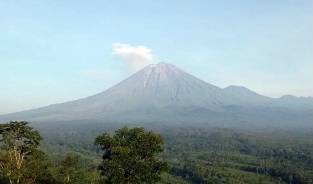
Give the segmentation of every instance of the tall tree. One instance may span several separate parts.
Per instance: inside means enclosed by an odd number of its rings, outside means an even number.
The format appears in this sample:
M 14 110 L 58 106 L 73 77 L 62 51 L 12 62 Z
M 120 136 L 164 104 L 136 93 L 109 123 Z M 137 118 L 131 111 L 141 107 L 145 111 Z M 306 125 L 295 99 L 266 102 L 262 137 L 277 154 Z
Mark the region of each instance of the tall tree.
M 32 183 L 34 178 L 30 178 L 25 176 L 25 172 L 27 168 L 27 163 L 31 161 L 34 154 L 40 150 L 37 149 L 42 139 L 38 131 L 35 130 L 31 127 L 27 125 L 28 123 L 24 121 L 20 122 L 14 121 L 4 124 L 0 124 L 0 147 L 1 145 L 0 169 L 1 173 L 6 176 L 11 184 L 28 183 L 30 179 Z
M 150 131 L 146 132 L 143 128 L 134 128 L 130 129 L 126 127 L 118 130 L 112 135 L 105 133 L 96 137 L 95 144 L 98 145 L 104 152 L 103 157 L 103 161 L 99 168 L 104 179 L 104 183 L 114 184 L 147 183 L 155 183 L 161 180 L 160 174 L 167 170 L 167 163 L 158 158 L 158 154 L 162 152 L 164 144 L 161 136 Z

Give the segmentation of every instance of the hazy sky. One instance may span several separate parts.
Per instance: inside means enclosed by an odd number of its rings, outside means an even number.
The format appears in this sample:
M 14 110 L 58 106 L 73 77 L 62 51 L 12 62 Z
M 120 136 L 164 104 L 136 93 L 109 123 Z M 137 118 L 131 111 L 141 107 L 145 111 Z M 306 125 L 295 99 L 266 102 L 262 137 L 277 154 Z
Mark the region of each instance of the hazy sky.
M 106 0 L 0 0 L 0 113 L 12 112 L 75 99 L 101 92 L 132 73 L 147 64 L 161 61 L 171 63 L 192 74 L 208 82 L 221 87 L 225 87 L 232 84 L 245 86 L 261 94 L 276 97 L 286 94 L 291 94 L 299 96 L 313 96 L 313 0 L 188 0 L 128 0 Z

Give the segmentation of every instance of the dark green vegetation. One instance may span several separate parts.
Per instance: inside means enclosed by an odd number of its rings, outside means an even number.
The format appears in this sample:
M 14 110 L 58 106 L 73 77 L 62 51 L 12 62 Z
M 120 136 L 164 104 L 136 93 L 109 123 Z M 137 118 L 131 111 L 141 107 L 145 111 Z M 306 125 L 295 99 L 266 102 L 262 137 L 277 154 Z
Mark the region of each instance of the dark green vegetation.
M 137 172 L 127 176 L 136 178 L 139 180 L 127 180 L 131 183 L 145 183 L 142 176 L 147 170 L 138 173 L 137 166 L 144 167 L 151 169 L 155 166 L 161 171 L 163 166 L 162 159 L 168 163 L 169 173 L 162 173 L 160 183 L 210 183 L 214 184 L 225 183 L 235 184 L 252 183 L 274 183 L 289 184 L 313 183 L 313 130 L 285 130 L 279 129 L 270 131 L 266 129 L 262 130 L 250 130 L 217 128 L 201 126 L 197 127 L 185 127 L 181 125 L 173 126 L 160 126 L 156 127 L 145 125 L 149 129 L 161 133 L 165 143 L 165 151 L 159 156 L 155 157 L 162 149 L 162 139 L 157 136 L 150 137 L 140 129 L 121 129 L 114 134 L 112 133 L 124 125 L 75 123 L 69 123 L 63 124 L 38 125 L 32 124 L 45 137 L 41 149 L 47 154 L 43 154 L 36 159 L 36 165 L 30 173 L 38 173 L 37 183 L 80 183 L 85 184 L 110 183 L 108 179 L 113 174 L 118 172 L 111 173 L 106 171 L 108 165 L 120 172 L 131 171 Z M 139 165 L 144 157 L 140 151 L 155 150 L 154 154 L 149 154 L 157 164 L 149 164 L 149 168 L 145 164 Z M 150 145 L 140 144 L 147 139 L 154 143 Z M 122 183 L 128 181 L 122 180 L 111 180 L 111 183 Z M 135 131 L 139 135 L 146 135 L 138 139 L 133 137 Z M 121 155 L 125 162 L 119 160 L 113 163 Z M 94 140 L 98 136 L 96 143 L 101 146 L 94 146 Z M 6 183 L 3 174 L 2 179 L 0 183 Z M 127 144 L 131 140 L 135 140 L 134 144 Z M 109 134 L 101 134 L 108 131 Z M 132 126 L 143 126 L 139 124 Z M 147 183 L 152 183 L 150 179 Z
M 299 137 L 281 134 L 278 132 L 274 133 L 249 133 L 231 130 L 219 129 L 213 131 L 202 129 L 195 129 L 187 131 L 183 130 L 172 132 L 166 137 L 168 150 L 166 157 L 172 167 L 172 174 L 180 176 L 191 182 L 198 183 L 298 183 L 313 183 L 313 134 L 303 135 Z
M 28 127 L 26 122 L 11 122 L 7 124 L 0 125 L 1 144 L 0 161 L 0 168 L 1 173 L 10 183 L 15 184 L 34 183 L 37 177 L 45 175 L 45 168 L 44 155 L 38 148 L 39 144 L 41 140 L 41 137 L 38 131 L 34 130 L 30 127 Z
M 117 183 L 121 184 L 138 183 L 155 183 L 161 180 L 161 174 L 167 170 L 167 163 L 161 160 L 157 155 L 163 151 L 163 140 L 160 135 L 152 132 L 147 132 L 142 128 L 136 128 L 130 129 L 126 127 L 116 131 L 114 135 L 106 133 L 100 135 L 96 138 L 95 142 L 104 152 L 102 157 L 103 161 L 97 165 L 96 160 L 93 164 L 91 159 L 84 159 L 76 153 L 69 153 L 61 156 L 61 160 L 56 158 L 49 160 L 45 153 L 38 148 L 42 139 L 39 132 L 30 127 L 27 122 L 11 122 L 0 125 L 0 144 L 1 148 L 0 155 L 0 183 L 7 184 L 59 184 L 90 184 L 103 183 L 112 184 Z
M 105 183 L 154 183 L 159 182 L 161 173 L 167 170 L 167 166 L 166 162 L 161 161 L 157 158 L 157 154 L 163 152 L 163 140 L 160 135 L 149 132 L 147 134 L 143 128 L 136 128 L 130 129 L 126 127 L 117 131 L 113 136 L 107 133 L 105 133 L 97 137 L 95 143 L 101 147 L 104 152 L 103 156 L 103 160 L 99 168 L 104 178 Z

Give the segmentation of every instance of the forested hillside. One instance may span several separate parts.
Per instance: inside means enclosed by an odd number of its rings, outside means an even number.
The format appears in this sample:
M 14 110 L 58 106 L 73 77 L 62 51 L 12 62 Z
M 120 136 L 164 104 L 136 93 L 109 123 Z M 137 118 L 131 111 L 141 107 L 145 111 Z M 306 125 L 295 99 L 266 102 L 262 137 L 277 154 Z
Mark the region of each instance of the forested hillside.
M 164 152 L 157 157 L 166 162 L 168 166 L 167 172 L 162 172 L 161 179 L 158 183 L 210 183 L 214 184 L 219 183 L 268 183 L 305 184 L 313 183 L 313 133 L 309 130 L 294 130 L 290 131 L 284 130 L 245 130 L 208 127 L 189 127 L 179 128 L 174 126 L 168 127 L 158 128 L 151 126 L 146 129 L 151 129 L 156 133 L 160 133 L 164 141 Z M 73 126 L 69 124 L 61 129 L 56 125 L 55 127 L 51 126 L 47 129 L 36 125 L 44 137 L 43 143 L 40 148 L 45 154 L 44 162 L 41 162 L 46 170 L 40 170 L 47 172 L 42 176 L 50 178 L 51 183 L 103 183 L 100 179 L 104 177 L 99 169 L 103 156 L 103 152 L 94 144 L 95 138 L 105 132 L 110 133 L 107 135 L 113 135 L 114 131 L 121 128 L 123 125 L 108 126 L 84 124 Z M 73 178 L 68 182 L 64 181 L 67 172 Z M 135 183 L 151 183 L 146 181 L 136 181 Z M 125 162 L 132 159 L 126 158 Z M 137 124 L 132 126 L 141 126 Z

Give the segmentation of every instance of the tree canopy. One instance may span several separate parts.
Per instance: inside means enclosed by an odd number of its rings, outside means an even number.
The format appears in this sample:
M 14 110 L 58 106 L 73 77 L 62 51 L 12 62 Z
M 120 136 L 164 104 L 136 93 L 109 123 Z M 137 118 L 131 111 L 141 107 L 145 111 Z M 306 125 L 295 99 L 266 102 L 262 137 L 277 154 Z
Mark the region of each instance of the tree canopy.
M 22 183 L 24 184 L 29 183 L 33 183 L 36 178 L 35 173 L 29 171 L 33 169 L 31 166 L 38 166 L 38 163 L 33 165 L 33 158 L 38 156 L 40 151 L 37 149 L 42 139 L 38 131 L 27 125 L 29 123 L 24 121 L 19 122 L 13 121 L 8 123 L 0 125 L 0 144 L 1 148 L 0 163 L 0 171 L 7 177 L 11 184 L 17 184 Z
M 101 173 L 104 177 L 104 182 L 113 184 L 118 183 L 122 184 L 125 183 L 156 183 L 161 179 L 160 176 L 162 172 L 167 170 L 167 164 L 158 158 L 158 154 L 163 151 L 163 140 L 161 136 L 150 131 L 146 132 L 144 128 L 129 128 L 125 127 L 116 131 L 115 134 L 111 135 L 107 133 L 100 135 L 96 138 L 95 143 L 97 145 L 104 151 L 102 164 L 100 166 Z

